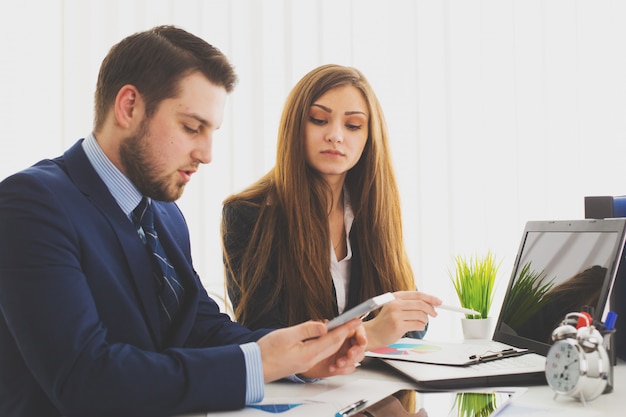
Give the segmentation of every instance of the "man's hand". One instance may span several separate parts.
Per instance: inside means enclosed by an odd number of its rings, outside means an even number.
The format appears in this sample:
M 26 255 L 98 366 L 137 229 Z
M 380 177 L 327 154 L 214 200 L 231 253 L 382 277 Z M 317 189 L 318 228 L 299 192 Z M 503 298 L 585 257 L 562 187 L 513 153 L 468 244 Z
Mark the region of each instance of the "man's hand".
M 264 379 L 266 383 L 291 375 L 300 374 L 308 378 L 319 378 L 353 372 L 359 362 L 363 359 L 367 340 L 360 319 L 355 319 L 329 332 L 324 324 L 320 322 L 309 321 L 298 325 L 273 331 L 262 338 L 257 342 L 260 347 L 263 365 Z

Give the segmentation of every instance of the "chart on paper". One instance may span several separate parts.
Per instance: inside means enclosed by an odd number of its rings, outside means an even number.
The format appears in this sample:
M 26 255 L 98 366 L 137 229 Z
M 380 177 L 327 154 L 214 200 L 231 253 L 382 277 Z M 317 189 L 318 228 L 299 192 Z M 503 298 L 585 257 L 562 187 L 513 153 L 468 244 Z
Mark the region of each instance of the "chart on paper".
M 392 359 L 433 364 L 438 364 L 460 366 L 464 366 L 470 363 L 470 356 L 475 355 L 482 355 L 488 352 L 488 348 L 481 344 L 451 343 L 443 343 L 417 339 L 404 338 L 396 342 L 385 347 L 366 352 L 366 356 L 387 359 Z

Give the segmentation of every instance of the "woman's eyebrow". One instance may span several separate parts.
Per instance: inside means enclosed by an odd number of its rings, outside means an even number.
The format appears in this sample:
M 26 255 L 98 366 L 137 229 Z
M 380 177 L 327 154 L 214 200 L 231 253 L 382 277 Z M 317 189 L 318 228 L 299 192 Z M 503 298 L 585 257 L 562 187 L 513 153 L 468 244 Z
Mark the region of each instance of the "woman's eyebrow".
M 319 108 L 328 113 L 332 113 L 332 109 L 329 108 L 325 106 L 320 104 L 315 103 L 311 105 Z
M 328 113 L 332 113 L 332 109 L 320 104 L 315 103 L 311 105 L 319 108 Z M 361 114 L 367 117 L 367 114 L 364 112 L 362 111 L 356 110 L 354 111 L 347 111 L 343 114 L 348 115 Z
M 361 114 L 367 117 L 367 115 L 366 113 L 362 111 L 357 110 L 355 111 L 347 111 L 343 114 L 348 115 Z

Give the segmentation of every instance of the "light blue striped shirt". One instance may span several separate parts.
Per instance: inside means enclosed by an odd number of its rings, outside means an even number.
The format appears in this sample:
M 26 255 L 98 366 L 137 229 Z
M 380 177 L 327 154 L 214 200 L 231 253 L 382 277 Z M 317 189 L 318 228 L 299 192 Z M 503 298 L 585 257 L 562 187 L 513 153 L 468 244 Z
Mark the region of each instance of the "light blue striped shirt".
M 82 147 L 95 170 L 103 181 L 120 207 L 131 221 L 132 212 L 142 199 L 142 194 L 134 185 L 107 157 L 99 145 L 92 132 L 82 143 Z M 260 348 L 255 342 L 239 345 L 244 355 L 246 367 L 246 405 L 261 401 L 264 396 L 264 380 Z

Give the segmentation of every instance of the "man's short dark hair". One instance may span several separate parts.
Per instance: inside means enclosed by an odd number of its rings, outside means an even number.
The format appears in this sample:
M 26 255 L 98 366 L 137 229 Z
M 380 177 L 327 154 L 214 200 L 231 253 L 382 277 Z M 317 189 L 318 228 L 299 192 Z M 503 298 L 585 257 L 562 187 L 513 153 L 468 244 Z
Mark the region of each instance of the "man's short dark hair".
M 173 26 L 158 26 L 146 31 L 133 34 L 113 46 L 103 61 L 99 73 L 95 95 L 95 111 L 94 130 L 99 130 L 103 124 L 109 109 L 122 86 L 129 84 L 136 87 L 144 99 L 146 115 L 148 118 L 155 112 L 158 105 L 162 100 L 176 96 L 180 79 L 192 73 L 198 71 L 214 84 L 224 87 L 228 93 L 232 92 L 237 81 L 237 77 L 233 67 L 222 52 L 202 39 L 180 28 Z

